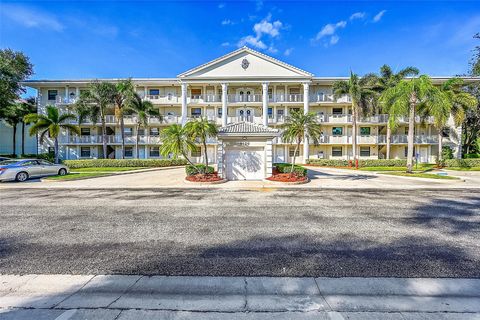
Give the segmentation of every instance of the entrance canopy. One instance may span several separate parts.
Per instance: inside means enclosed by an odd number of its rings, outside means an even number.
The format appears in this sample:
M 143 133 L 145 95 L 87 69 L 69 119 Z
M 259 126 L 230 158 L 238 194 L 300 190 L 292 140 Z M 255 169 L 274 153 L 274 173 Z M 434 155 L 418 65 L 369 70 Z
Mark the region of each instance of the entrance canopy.
M 219 139 L 233 137 L 262 137 L 266 139 L 271 138 L 277 137 L 279 133 L 279 130 L 250 122 L 240 122 L 236 123 L 233 123 L 226 126 L 220 128 L 218 135 Z

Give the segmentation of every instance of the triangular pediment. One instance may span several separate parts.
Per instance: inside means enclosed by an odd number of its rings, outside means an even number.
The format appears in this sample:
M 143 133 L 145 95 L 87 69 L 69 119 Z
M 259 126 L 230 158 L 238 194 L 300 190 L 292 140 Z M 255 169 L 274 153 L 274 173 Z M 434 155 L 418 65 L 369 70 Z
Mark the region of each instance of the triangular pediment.
M 247 47 L 243 47 L 226 55 L 185 72 L 179 75 L 180 78 L 189 79 L 214 79 L 269 78 L 275 78 L 310 79 L 313 75 L 305 71 L 290 65 L 274 58 L 251 49 Z

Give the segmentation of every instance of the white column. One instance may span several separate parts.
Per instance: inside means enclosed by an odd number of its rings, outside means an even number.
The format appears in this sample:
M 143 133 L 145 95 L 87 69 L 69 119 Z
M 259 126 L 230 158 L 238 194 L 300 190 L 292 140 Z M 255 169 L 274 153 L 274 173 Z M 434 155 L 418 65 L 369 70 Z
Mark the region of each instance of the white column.
M 225 82 L 221 84 L 222 88 L 222 126 L 226 126 L 227 124 L 227 110 L 228 112 L 227 103 L 227 98 L 228 98 L 227 94 L 228 86 Z
M 76 87 L 76 92 L 75 97 L 77 100 L 80 96 L 80 88 L 78 87 Z
M 309 83 L 303 83 L 303 98 L 304 110 L 304 114 L 307 114 L 309 111 Z M 306 163 L 306 162 L 309 157 L 309 142 L 306 136 L 304 138 L 303 150 L 304 156 L 303 154 L 304 159 L 304 163 Z
M 187 83 L 181 83 L 181 105 L 182 107 L 181 122 L 184 126 L 187 121 L 188 110 L 187 107 Z
M 272 175 L 273 161 L 273 147 L 272 140 L 268 139 L 270 140 L 267 140 L 265 148 L 266 156 L 266 167 L 265 178 L 267 178 L 271 176 Z
M 65 88 L 65 96 L 64 100 L 66 100 L 63 102 L 67 103 L 69 100 L 69 88 L 67 85 Z
M 262 122 L 264 126 L 268 126 L 268 83 L 264 82 L 266 83 L 262 83 L 262 102 L 263 112 L 263 116 L 262 118 L 263 122 Z
M 278 119 L 277 114 L 277 107 L 275 106 L 273 106 L 273 112 L 272 110 L 273 114 L 274 123 L 277 123 L 278 120 L 277 117 Z
M 147 98 L 148 93 L 148 89 L 146 85 L 144 88 L 144 98 Z

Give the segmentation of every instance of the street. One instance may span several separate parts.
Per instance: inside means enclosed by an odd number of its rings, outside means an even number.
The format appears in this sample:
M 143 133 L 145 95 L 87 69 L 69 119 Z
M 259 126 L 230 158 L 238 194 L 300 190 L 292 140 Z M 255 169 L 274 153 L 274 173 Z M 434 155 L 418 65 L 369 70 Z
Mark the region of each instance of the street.
M 290 190 L 264 189 L 249 190 L 183 189 L 100 189 L 94 190 L 54 189 L 9 189 L 0 190 L 0 274 L 132 274 L 155 275 L 264 276 L 357 277 L 452 277 L 472 278 L 480 277 L 480 196 L 476 190 L 323 190 L 301 189 Z

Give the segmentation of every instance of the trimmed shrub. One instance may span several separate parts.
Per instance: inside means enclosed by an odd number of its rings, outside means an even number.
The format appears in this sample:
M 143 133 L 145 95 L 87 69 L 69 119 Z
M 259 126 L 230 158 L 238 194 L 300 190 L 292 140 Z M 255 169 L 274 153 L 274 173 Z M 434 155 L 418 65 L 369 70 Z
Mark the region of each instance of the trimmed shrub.
M 480 154 L 465 154 L 464 157 L 466 159 L 475 159 L 480 158 Z
M 480 159 L 448 159 L 450 160 L 445 160 L 445 166 L 448 167 L 462 167 L 466 168 L 475 167 L 480 167 Z
M 406 166 L 406 159 L 364 159 L 358 161 L 359 167 L 402 167 Z M 307 164 L 315 165 L 320 166 L 345 167 L 349 166 L 350 161 L 353 167 L 355 165 L 353 160 L 344 160 L 338 159 L 340 160 L 330 159 L 308 159 Z
M 63 163 L 67 166 L 72 169 L 80 168 L 101 167 L 159 167 L 178 166 L 182 166 L 187 165 L 187 161 L 184 159 L 86 159 L 84 160 L 64 160 Z
M 291 164 L 287 163 L 276 163 L 272 165 L 277 169 L 277 171 L 280 173 L 290 173 L 291 171 Z M 292 173 L 300 177 L 303 177 L 307 175 L 307 169 L 304 167 L 299 165 L 295 165 Z
M 189 165 L 185 167 L 186 174 L 187 176 L 191 176 L 197 174 L 198 174 L 199 170 L 201 172 L 199 173 L 210 174 L 214 173 L 214 167 L 208 166 L 207 171 L 205 168 L 207 167 L 203 164 L 196 164 L 195 166 Z
M 447 160 L 452 159 L 454 158 L 453 151 L 453 149 L 449 146 L 444 146 L 442 149 L 442 155 L 443 159 Z

